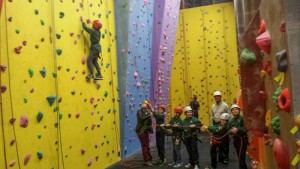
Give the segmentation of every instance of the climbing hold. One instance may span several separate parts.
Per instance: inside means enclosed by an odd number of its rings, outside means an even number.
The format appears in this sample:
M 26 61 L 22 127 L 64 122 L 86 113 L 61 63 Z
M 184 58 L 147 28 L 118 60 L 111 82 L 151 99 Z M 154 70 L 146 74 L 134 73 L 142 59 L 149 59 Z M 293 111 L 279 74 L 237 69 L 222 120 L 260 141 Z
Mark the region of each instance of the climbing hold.
M 24 47 L 25 46 L 27 45 L 27 41 L 23 41 L 22 43 Z
M 31 68 L 28 69 L 31 79 L 33 77 L 34 73 L 33 69 Z
M 276 103 L 278 103 L 278 98 L 281 93 L 282 89 L 281 87 L 278 87 L 274 93 L 273 95 L 273 99 L 274 103 L 278 104 Z
M 61 113 L 59 113 L 59 119 L 61 120 L 63 116 L 63 114 Z
M 60 107 L 56 106 L 53 108 L 53 112 L 55 112 L 59 110 L 59 108 Z
M 258 33 L 259 35 L 265 32 L 266 31 L 265 22 L 266 21 L 262 20 L 260 22 L 260 27 L 258 31 Z
M 98 144 L 95 144 L 94 147 L 97 148 L 98 148 Z
M 59 14 L 59 18 L 63 18 L 64 16 L 64 12 L 60 12 Z
M 40 134 L 37 135 L 39 140 L 40 138 L 41 140 L 42 135 Z
M 264 61 L 263 64 L 263 69 L 270 77 L 272 73 L 272 64 L 270 60 L 266 61 Z
M 282 90 L 281 93 L 278 98 L 278 105 L 280 109 L 286 111 L 286 112 L 290 112 L 290 104 L 291 104 L 289 91 L 288 88 L 286 88 Z
M 44 66 L 42 70 L 40 70 L 40 73 L 44 79 L 46 76 L 46 70 Z
M 92 164 L 93 158 L 91 157 L 88 162 L 88 166 L 90 166 Z
M 55 122 L 54 125 L 56 127 L 58 127 L 59 123 L 57 122 Z
M 24 165 L 26 166 L 31 157 L 31 154 L 26 154 L 26 156 L 24 158 Z
M 12 146 L 15 142 L 14 138 L 13 140 L 10 141 L 10 145 Z
M 40 122 L 42 120 L 43 116 L 44 116 L 42 112 L 38 112 L 37 117 L 36 117 L 38 122 Z
M 271 46 L 271 39 L 270 35 L 268 31 L 265 32 L 256 38 L 256 42 L 260 49 L 264 51 L 264 53 L 269 54 L 270 54 Z
M 56 72 L 52 72 L 52 75 L 55 79 L 57 77 L 57 73 Z
M 256 58 L 255 54 L 246 48 L 241 52 L 240 58 L 240 62 L 245 65 L 250 66 L 248 65 L 252 65 L 256 62 Z
M 28 117 L 26 115 L 22 115 L 20 118 L 20 126 L 24 128 L 26 128 L 28 125 Z
M 99 157 L 98 155 L 96 156 L 95 157 L 96 161 L 98 161 Z
M 286 28 L 285 21 L 282 21 L 280 25 L 280 30 L 281 32 L 285 32 L 285 26 Z
M 12 17 L 9 17 L 8 20 L 10 23 L 12 21 Z
M 44 20 L 41 19 L 40 21 L 41 25 L 44 25 L 45 24 Z
M 14 123 L 16 120 L 16 118 L 11 118 L 10 120 L 10 124 L 14 124 Z
M 288 64 L 287 58 L 287 54 L 286 50 L 283 50 L 277 53 L 276 54 L 276 59 L 278 64 L 277 69 L 279 72 L 285 72 L 287 70 Z
M 50 106 L 52 106 L 52 105 L 56 99 L 56 96 L 49 96 L 48 95 L 47 100 Z
M 36 8 L 35 11 L 34 11 L 37 16 L 39 13 L 39 12 Z
M 105 90 L 104 97 L 107 97 L 108 96 L 108 92 L 106 91 Z
M 271 124 L 272 132 L 278 134 L 279 136 L 280 132 L 280 120 L 278 116 L 276 117 L 274 117 L 271 122 Z
M 135 80 L 138 76 L 139 75 L 137 71 L 136 72 L 135 70 L 134 75 Z
M 71 93 L 73 95 L 77 92 L 74 90 L 72 90 Z
M 290 167 L 289 153 L 285 143 L 280 140 L 281 139 L 275 138 L 273 146 L 274 158 L 279 168 L 280 169 L 289 169 Z
M 280 87 L 282 85 L 284 81 L 285 73 L 283 72 L 279 72 L 279 74 L 275 77 L 274 78 L 275 81 L 279 83 Z
M 96 84 L 96 88 L 99 89 L 100 89 L 101 85 L 100 84 Z
M 91 105 L 94 101 L 94 97 L 91 97 L 90 100 Z
M 60 34 L 56 34 L 56 38 L 59 39 L 61 38 L 61 35 Z
M 1 71 L 5 71 L 7 67 L 4 65 L 0 65 Z
M 86 58 L 84 57 L 82 57 L 81 62 L 83 65 L 86 63 Z
M 107 69 L 110 65 L 110 63 L 107 63 L 106 66 Z
M 74 34 L 75 33 L 71 32 L 69 34 L 72 38 Z
M 81 151 L 82 156 L 85 152 L 85 149 L 82 148 Z
M 62 54 L 62 50 L 60 49 L 56 49 L 56 51 L 57 55 L 61 55 Z
M 82 71 L 83 76 L 86 72 L 86 70 L 82 70 Z
M 126 50 L 124 49 L 122 49 L 121 52 L 123 54 L 125 54 Z
M 3 85 L 2 87 L 1 85 L 1 91 L 2 93 L 6 91 L 7 87 Z
M 21 52 L 22 46 L 19 46 L 15 48 L 15 53 L 20 54 Z
M 16 161 L 14 160 L 10 162 L 9 165 L 11 167 L 13 167 L 15 165 Z
M 21 32 L 19 31 L 21 30 L 17 29 L 14 31 L 18 34 Z
M 81 113 L 76 113 L 75 117 L 78 118 L 79 118 L 80 114 Z
M 37 152 L 38 159 L 42 159 L 43 157 L 43 153 L 41 152 Z

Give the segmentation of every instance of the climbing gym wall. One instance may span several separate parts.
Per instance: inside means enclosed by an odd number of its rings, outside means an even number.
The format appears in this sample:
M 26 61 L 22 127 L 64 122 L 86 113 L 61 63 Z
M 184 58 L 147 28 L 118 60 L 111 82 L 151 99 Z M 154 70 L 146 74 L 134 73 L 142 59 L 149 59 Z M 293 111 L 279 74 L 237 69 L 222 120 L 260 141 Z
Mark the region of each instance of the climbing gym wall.
M 169 1 L 156 1 L 154 7 L 153 33 L 152 61 L 151 72 L 151 98 L 154 102 L 154 105 L 161 104 L 165 105 L 167 107 L 169 100 L 170 76 L 171 76 L 172 64 L 174 51 L 174 47 L 178 22 L 180 4 L 180 0 L 171 0 Z
M 1 120 L 3 131 L 2 139 L 4 148 L 0 157 L 6 161 L 0 164 L 0 168 L 49 168 L 104 168 L 120 159 L 120 150 L 118 92 L 116 65 L 116 52 L 114 22 L 114 6 L 113 1 L 98 1 L 94 0 L 86 1 L 57 1 L 3 1 L 1 16 Z M 89 36 L 81 27 L 81 22 L 88 19 L 93 20 L 98 19 L 102 22 L 101 37 L 102 57 L 99 61 L 104 81 L 85 80 L 88 72 L 86 63 L 90 45 Z
M 172 72 L 170 90 L 170 103 L 172 108 L 179 106 L 188 106 L 193 95 L 197 95 L 200 103 L 200 108 L 199 112 L 200 120 L 205 124 L 209 124 L 209 118 L 211 110 L 211 105 L 214 103 L 213 92 L 219 89 L 222 93 L 222 100 L 231 105 L 239 90 L 239 84 L 238 69 L 237 65 L 238 61 L 237 55 L 236 30 L 233 3 L 226 3 L 189 9 L 180 10 L 179 24 L 178 25 L 174 55 Z
M 129 28 L 124 28 L 123 32 L 128 29 L 128 47 L 120 49 L 122 54 L 121 55 L 127 53 L 127 60 L 122 61 L 126 61 L 127 67 L 119 68 L 123 71 L 126 71 L 126 86 L 121 86 L 126 88 L 126 97 L 125 104 L 123 103 L 127 107 L 121 113 L 125 114 L 124 119 L 124 126 L 122 126 L 122 157 L 128 156 L 132 154 L 140 149 L 140 144 L 137 137 L 135 132 L 136 118 L 136 112 L 141 106 L 142 101 L 146 99 L 150 99 L 150 82 L 151 60 L 152 36 L 152 31 L 153 9 L 154 1 L 150 0 L 149 1 L 145 0 L 146 1 L 130 1 L 130 3 L 123 2 L 124 8 L 129 4 Z

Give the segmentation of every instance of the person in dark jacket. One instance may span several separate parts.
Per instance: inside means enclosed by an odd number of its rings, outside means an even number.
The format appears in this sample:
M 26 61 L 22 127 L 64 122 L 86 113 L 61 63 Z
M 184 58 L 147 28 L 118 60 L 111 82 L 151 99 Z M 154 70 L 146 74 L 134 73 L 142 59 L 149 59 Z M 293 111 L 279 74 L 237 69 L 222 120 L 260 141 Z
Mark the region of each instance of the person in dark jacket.
M 190 103 L 190 107 L 193 109 L 193 116 L 197 118 L 197 120 L 199 115 L 198 114 L 199 108 L 200 110 L 200 105 L 198 101 L 197 100 L 197 96 L 195 95 L 194 94 L 193 99 Z
M 224 144 L 228 144 L 228 140 L 229 134 L 228 130 L 229 130 L 228 126 L 228 122 L 230 118 L 230 114 L 226 113 L 223 113 L 220 117 L 220 123 L 212 126 L 202 126 L 202 129 L 207 130 L 208 130 L 212 133 L 213 133 L 211 140 L 212 138 L 212 140 L 210 152 L 211 160 L 211 166 L 208 166 L 204 169 L 216 169 L 217 167 L 217 150 L 219 149 L 221 154 L 222 151 L 223 153 L 222 148 L 225 147 L 221 145 Z M 224 159 L 220 159 L 221 161 Z
M 172 162 L 167 165 L 172 166 L 175 168 L 183 166 L 183 164 L 181 160 L 181 151 L 182 133 L 182 128 L 180 128 L 181 122 L 182 124 L 182 120 L 180 117 L 181 113 L 182 115 L 183 109 L 180 107 L 176 107 L 174 110 L 175 116 L 173 117 L 172 118 L 166 126 L 166 128 L 171 128 L 172 130 L 172 137 L 173 155 L 173 162 Z
M 239 160 L 239 169 L 247 169 L 247 165 L 245 159 L 247 147 L 248 145 L 247 130 L 244 126 L 244 122 L 243 118 L 240 114 L 240 108 L 237 104 L 233 104 L 231 107 L 231 111 L 234 117 L 229 121 L 229 125 L 228 126 L 230 130 L 230 131 L 233 135 L 234 142 L 234 146 L 236 150 Z
M 184 136 L 184 140 L 189 157 L 189 163 L 184 167 L 187 168 L 194 167 L 194 169 L 199 169 L 199 163 L 198 144 L 198 138 L 197 138 L 199 133 L 198 130 L 202 125 L 198 118 L 193 117 L 193 112 L 191 107 L 189 106 L 188 106 L 184 108 L 184 111 L 186 115 L 186 118 L 183 120 L 181 125 L 182 125 Z
M 141 144 L 142 151 L 144 162 L 145 165 L 149 166 L 153 166 L 152 159 L 152 157 L 150 153 L 149 138 L 149 134 L 153 134 L 152 122 L 151 118 L 153 115 L 154 110 L 153 109 L 151 105 L 149 100 L 146 100 L 142 102 L 142 108 L 137 111 L 137 119 L 136 132 L 138 136 L 139 140 Z
M 103 79 L 100 68 L 98 62 L 98 58 L 100 58 L 99 53 L 100 55 L 101 50 L 100 41 L 101 34 L 100 30 L 102 27 L 102 23 L 98 20 L 94 20 L 93 23 L 92 27 L 93 29 L 87 27 L 85 22 L 82 22 L 82 26 L 85 31 L 90 34 L 90 43 L 91 41 L 90 53 L 87 59 L 87 64 L 89 71 L 90 74 L 89 74 L 85 77 L 89 79 L 93 78 L 96 80 L 103 80 Z M 94 65 L 96 69 L 98 74 L 94 77 L 93 71 L 94 67 Z
M 156 112 L 154 112 L 154 116 L 156 120 L 156 144 L 158 152 L 159 158 L 160 158 L 158 164 L 159 166 L 163 166 L 166 162 L 165 153 L 165 127 L 164 129 L 165 123 L 165 107 L 162 105 L 158 105 L 158 113 Z

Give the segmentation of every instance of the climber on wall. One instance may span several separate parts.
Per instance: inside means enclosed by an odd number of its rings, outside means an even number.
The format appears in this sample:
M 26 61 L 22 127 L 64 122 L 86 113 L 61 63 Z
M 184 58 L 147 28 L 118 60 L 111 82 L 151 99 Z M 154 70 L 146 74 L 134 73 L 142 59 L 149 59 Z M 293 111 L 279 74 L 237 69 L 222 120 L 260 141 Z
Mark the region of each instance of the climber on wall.
M 93 29 L 87 27 L 85 22 L 82 22 L 82 26 L 85 31 L 90 34 L 91 47 L 90 48 L 90 53 L 87 59 L 87 64 L 90 74 L 89 74 L 85 77 L 89 79 L 93 78 L 96 80 L 103 80 L 103 79 L 100 68 L 98 62 L 98 58 L 100 58 L 101 49 L 100 40 L 101 34 L 100 30 L 102 26 L 102 23 L 98 20 L 94 20 L 92 26 Z M 94 77 L 93 71 L 94 67 L 94 65 L 96 69 L 98 74 Z M 91 21 L 87 20 L 88 23 Z
M 144 161 L 144 164 L 148 166 L 153 166 L 152 159 L 152 157 L 150 153 L 149 136 L 149 134 L 153 134 L 152 121 L 151 119 L 153 115 L 154 110 L 151 105 L 149 100 L 144 100 L 142 103 L 142 108 L 138 110 L 136 115 L 137 117 L 137 122 L 136 127 L 135 129 L 138 136 L 139 140 L 141 144 L 143 157 Z
M 222 101 L 222 93 L 219 91 L 215 91 L 213 94 L 215 101 L 215 102 L 211 107 L 211 125 L 214 125 L 212 126 L 219 124 L 221 119 L 220 118 L 223 113 L 227 113 L 231 114 L 228 107 L 228 104 Z M 223 140 L 223 142 L 222 146 L 225 146 L 221 149 L 219 149 L 218 158 L 218 160 L 224 164 L 228 164 L 229 162 L 229 146 L 230 140 L 229 136 L 227 140 Z
M 197 96 L 195 95 L 194 94 L 193 99 L 190 103 L 190 106 L 193 110 L 193 116 L 197 118 L 198 120 L 198 111 L 200 107 L 200 105 L 198 101 L 197 100 Z

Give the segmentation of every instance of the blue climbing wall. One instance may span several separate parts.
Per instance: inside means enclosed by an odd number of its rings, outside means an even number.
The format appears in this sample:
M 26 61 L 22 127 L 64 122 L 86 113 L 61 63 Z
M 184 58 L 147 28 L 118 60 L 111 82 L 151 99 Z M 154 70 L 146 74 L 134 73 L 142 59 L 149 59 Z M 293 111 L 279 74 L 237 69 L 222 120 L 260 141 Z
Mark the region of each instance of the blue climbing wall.
M 124 137 L 122 139 L 122 153 L 123 157 L 129 156 L 135 152 L 140 149 L 140 145 L 139 141 L 135 132 L 136 118 L 136 113 L 142 101 L 150 98 L 150 79 L 152 38 L 153 5 L 154 0 L 144 1 L 136 0 L 130 2 L 129 11 L 128 46 L 126 50 L 128 54 L 127 62 L 127 66 L 126 91 L 126 106 L 124 114 L 125 114 L 124 119 L 125 122 L 123 127 L 121 127 L 122 132 Z

